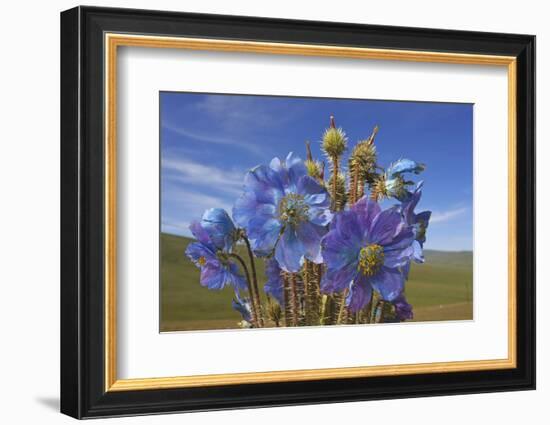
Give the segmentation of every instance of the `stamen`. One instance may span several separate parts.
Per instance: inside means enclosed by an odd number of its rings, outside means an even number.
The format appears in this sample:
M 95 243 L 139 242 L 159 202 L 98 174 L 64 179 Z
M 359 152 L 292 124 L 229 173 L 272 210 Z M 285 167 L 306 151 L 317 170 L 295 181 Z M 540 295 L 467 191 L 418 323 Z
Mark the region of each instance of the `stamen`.
M 374 244 L 370 244 L 360 250 L 358 268 L 365 276 L 372 276 L 376 274 L 380 269 L 384 262 L 384 254 L 383 249 L 380 245 Z
M 291 225 L 296 225 L 301 222 L 307 220 L 308 216 L 309 206 L 305 202 L 303 196 L 298 194 L 290 193 L 281 199 L 279 206 L 279 213 L 281 221 L 282 221 Z
M 204 256 L 200 256 L 202 257 L 199 257 L 198 262 L 200 266 L 204 266 L 206 263 L 206 258 Z

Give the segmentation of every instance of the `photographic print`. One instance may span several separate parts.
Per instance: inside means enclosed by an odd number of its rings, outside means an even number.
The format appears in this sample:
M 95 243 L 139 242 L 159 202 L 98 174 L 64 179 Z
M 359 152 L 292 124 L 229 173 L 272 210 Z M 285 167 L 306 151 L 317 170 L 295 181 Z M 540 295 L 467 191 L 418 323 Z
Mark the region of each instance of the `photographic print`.
M 390 323 L 462 320 L 473 320 L 473 104 L 176 92 L 160 92 L 160 332 L 180 331 L 342 325 L 372 325 Z

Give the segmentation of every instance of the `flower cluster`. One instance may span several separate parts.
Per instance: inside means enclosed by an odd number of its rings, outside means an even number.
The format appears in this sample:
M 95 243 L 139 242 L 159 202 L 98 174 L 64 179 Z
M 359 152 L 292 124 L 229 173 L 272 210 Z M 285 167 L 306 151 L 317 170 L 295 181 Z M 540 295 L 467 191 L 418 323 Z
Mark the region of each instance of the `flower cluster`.
M 408 159 L 399 159 L 384 169 L 377 162 L 377 154 L 374 142 L 379 127 L 374 128 L 370 137 L 357 143 L 349 156 L 347 173 L 343 171 L 343 157 L 348 148 L 347 134 L 335 125 L 331 116 L 330 127 L 324 132 L 321 148 L 329 161 L 330 177 L 325 181 L 324 163 L 314 159 L 308 142 L 306 162 L 291 152 L 283 159 L 275 158 L 267 165 L 259 165 L 245 173 L 242 196 L 235 201 L 231 218 L 225 210 L 217 208 L 207 210 L 200 221 L 191 224 L 190 229 L 197 241 L 188 245 L 186 254 L 200 270 L 200 284 L 210 289 L 219 290 L 228 285 L 234 289 L 233 308 L 242 315 L 242 327 L 318 325 L 391 322 L 413 319 L 412 307 L 405 298 L 405 286 L 412 262 L 424 263 L 422 251 L 431 213 L 427 211 L 416 213 L 415 209 L 421 197 L 423 184 L 406 180 L 407 175 L 421 173 L 426 166 Z M 265 278 L 261 295 L 256 263 L 264 261 Z M 395 200 L 394 205 L 384 210 L 381 205 L 382 200 Z

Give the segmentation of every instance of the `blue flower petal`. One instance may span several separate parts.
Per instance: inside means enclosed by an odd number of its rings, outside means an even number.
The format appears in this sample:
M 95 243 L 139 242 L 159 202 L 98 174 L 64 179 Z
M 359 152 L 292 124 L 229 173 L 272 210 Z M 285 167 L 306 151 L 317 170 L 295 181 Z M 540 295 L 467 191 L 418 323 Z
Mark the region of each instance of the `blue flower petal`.
M 349 297 L 348 306 L 351 312 L 355 313 L 359 311 L 363 308 L 370 302 L 372 294 L 372 288 L 363 274 L 359 276 L 351 287 L 351 292 Z
M 186 256 L 198 267 L 202 266 L 199 261 L 200 258 L 204 258 L 204 262 L 210 262 L 215 260 L 217 261 L 215 254 L 205 245 L 201 243 L 197 242 L 193 242 L 188 245 L 185 252 Z
M 200 281 L 201 285 L 206 287 L 212 290 L 221 290 L 225 286 L 226 280 L 226 273 L 222 265 L 218 262 L 213 262 L 211 263 L 206 263 L 201 269 Z
M 266 276 L 268 280 L 264 286 L 264 291 L 271 296 L 276 299 L 278 303 L 282 306 L 284 306 L 283 285 L 283 281 L 281 275 L 282 271 L 279 266 L 276 260 L 272 258 L 266 261 L 265 266 L 265 270 Z
M 431 211 L 424 211 L 418 214 L 417 214 L 415 218 L 415 223 L 419 226 L 417 227 L 424 226 L 424 231 L 420 233 L 417 237 L 417 241 L 420 242 L 420 243 L 422 247 L 426 240 L 425 231 L 429 225 L 429 221 L 431 217 Z
M 425 259 L 424 260 L 423 250 L 420 243 L 418 241 L 414 241 L 411 248 L 412 248 L 413 252 L 412 256 L 415 262 L 420 263 L 424 263 Z
M 226 265 L 225 274 L 225 284 L 229 284 L 233 286 L 236 290 L 246 290 L 248 287 L 246 280 L 242 274 L 240 273 L 238 268 L 236 264 L 231 262 L 227 267 Z
M 287 156 L 285 163 L 287 169 L 289 174 L 289 184 L 297 186 L 298 182 L 300 178 L 307 175 L 307 170 L 305 165 L 303 161 L 291 151 Z
M 335 271 L 352 264 L 356 270 L 360 250 L 362 247 L 362 242 L 357 233 L 353 232 L 354 226 L 354 220 L 353 213 L 349 212 L 341 212 L 336 215 L 331 225 L 331 229 L 323 238 L 321 242 L 323 259 L 327 266 L 329 271 Z M 348 221 L 352 224 L 345 226 Z
M 398 224 L 395 230 L 395 233 L 392 239 L 388 243 L 384 245 L 385 252 L 390 251 L 407 249 L 411 246 L 414 240 L 415 236 L 415 232 L 413 227 L 402 222 Z
M 338 269 L 332 269 L 328 268 L 321 281 L 321 291 L 324 293 L 340 292 L 349 287 L 350 284 L 359 274 L 356 263 L 349 263 Z
M 199 242 L 212 248 L 213 248 L 213 245 L 209 235 L 201 225 L 199 222 L 193 221 L 189 226 L 189 228 L 193 235 Z
M 407 224 L 411 225 L 415 223 L 415 216 L 414 211 L 421 197 L 422 191 L 420 190 L 422 186 L 422 182 L 420 182 L 415 190 L 407 201 L 402 204 L 402 209 L 404 218 Z
M 374 218 L 368 237 L 370 243 L 375 243 L 382 246 L 391 244 L 396 236 L 396 232 L 401 229 L 400 225 L 403 221 L 401 215 L 396 208 L 391 208 L 381 212 Z
M 270 254 L 274 248 L 277 241 L 280 235 L 281 224 L 278 220 L 272 219 L 264 221 L 261 219 L 252 219 L 249 224 L 248 230 L 248 234 L 252 241 L 251 245 L 255 253 L 260 256 L 266 256 Z
M 244 186 L 246 191 L 254 192 L 257 203 L 269 203 L 277 206 L 284 193 L 284 189 L 283 184 L 277 172 L 264 165 L 259 165 L 248 172 L 245 176 Z
M 400 294 L 393 302 L 394 308 L 395 306 L 396 318 L 397 320 L 403 322 L 401 321 L 409 320 L 413 319 L 413 309 L 411 305 L 407 301 L 404 294 Z
M 393 301 L 402 292 L 404 285 L 404 278 L 401 272 L 397 269 L 388 268 L 383 266 L 379 272 L 370 279 L 372 286 L 380 293 L 382 298 L 386 301 Z
M 285 230 L 279 241 L 275 250 L 275 257 L 280 267 L 287 272 L 298 272 L 303 264 L 305 249 L 302 243 L 298 238 L 295 231 L 288 226 Z
M 357 216 L 357 221 L 359 225 L 357 231 L 362 234 L 363 238 L 367 238 L 370 231 L 371 225 L 376 217 L 381 213 L 381 209 L 378 203 L 368 199 L 365 195 L 358 202 L 352 205 L 351 209 Z
M 417 174 L 421 172 L 425 169 L 425 165 L 406 158 L 402 158 L 390 164 L 386 171 L 387 176 L 394 177 L 403 173 L 410 172 Z
M 241 314 L 243 320 L 250 323 L 251 321 L 251 311 L 250 300 L 247 298 L 240 298 L 237 292 L 236 294 L 237 299 L 232 299 L 232 308 Z
M 409 263 L 414 253 L 413 245 L 410 245 L 404 249 L 384 250 L 384 266 L 389 268 L 393 268 L 402 267 Z
M 310 222 L 316 225 L 321 226 L 327 226 L 332 220 L 334 216 L 330 209 L 326 207 L 319 207 L 321 208 L 314 207 L 310 207 L 308 213 L 308 217 Z
M 312 224 L 308 222 L 303 222 L 296 229 L 296 233 L 298 238 L 303 244 L 305 251 L 305 257 L 315 263 L 320 264 L 323 260 L 321 253 L 321 238 L 326 232 L 326 228 Z
M 325 187 L 320 184 L 317 180 L 307 175 L 300 178 L 298 182 L 297 187 L 296 193 L 303 196 L 306 203 L 310 206 L 323 207 L 321 206 L 330 207 L 330 198 L 327 191 Z
M 223 209 L 219 208 L 212 208 L 205 211 L 202 217 L 201 224 L 202 228 L 207 232 L 212 242 L 217 249 L 230 251 L 235 241 L 235 227 L 227 212 Z

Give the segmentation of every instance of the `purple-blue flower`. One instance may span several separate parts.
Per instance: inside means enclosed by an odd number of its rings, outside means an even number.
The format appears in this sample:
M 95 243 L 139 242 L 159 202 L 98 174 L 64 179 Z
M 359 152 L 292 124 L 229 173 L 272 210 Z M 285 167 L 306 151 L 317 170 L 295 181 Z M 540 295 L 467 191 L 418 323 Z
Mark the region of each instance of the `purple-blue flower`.
M 249 298 L 241 298 L 236 291 L 236 297 L 232 301 L 232 308 L 241 314 L 244 321 L 250 323 L 252 322 L 251 315 L 251 304 Z
M 230 252 L 234 244 L 238 239 L 238 232 L 228 213 L 223 208 L 210 208 L 204 212 L 200 223 L 202 228 L 208 233 L 212 242 L 218 249 Z
M 423 182 L 419 182 L 413 193 L 411 195 L 410 199 L 402 203 L 401 208 L 404 219 L 407 224 L 413 227 L 415 234 L 415 240 L 413 244 L 414 253 L 413 258 L 417 263 L 424 263 L 423 251 L 423 245 L 426 240 L 426 233 L 431 215 L 431 211 L 426 211 L 416 214 L 414 211 L 422 195 L 422 188 Z
M 264 291 L 269 295 L 276 299 L 281 306 L 284 306 L 283 285 L 283 280 L 281 275 L 282 271 L 279 266 L 276 260 L 270 257 L 265 263 L 265 273 L 267 278 L 267 282 L 264 286 Z
M 348 307 L 355 312 L 364 307 L 370 300 L 374 288 L 385 301 L 393 301 L 403 290 L 404 278 L 400 268 L 407 264 L 413 254 L 412 242 L 414 241 L 414 230 L 405 223 L 401 214 L 396 207 L 382 211 L 378 204 L 364 197 L 346 211 L 336 214 L 330 226 L 330 230 L 322 241 L 322 255 L 327 268 L 321 283 L 321 288 L 324 293 L 340 292 L 348 288 L 352 289 Z
M 385 190 L 388 196 L 393 197 L 401 201 L 407 200 L 411 195 L 407 188 L 407 186 L 414 183 L 403 180 L 403 174 L 410 173 L 418 174 L 425 169 L 425 165 L 406 158 L 402 158 L 390 164 L 390 165 L 385 172 Z
M 395 309 L 395 316 L 396 320 L 401 322 L 407 320 L 413 319 L 413 308 L 407 301 L 404 294 L 402 292 L 392 303 Z
M 260 165 L 247 172 L 244 183 L 244 192 L 233 207 L 233 217 L 236 223 L 246 231 L 256 255 L 267 256 L 275 250 L 275 258 L 282 269 L 288 272 L 299 272 L 305 257 L 315 263 L 322 263 L 320 241 L 327 231 L 326 227 L 333 217 L 330 211 L 330 198 L 328 192 L 318 181 L 307 175 L 306 168 L 302 160 L 290 153 L 284 161 L 274 157 L 269 166 Z
M 231 285 L 237 290 L 247 288 L 246 281 L 239 271 L 237 266 L 230 258 L 228 254 L 231 253 L 233 243 L 229 244 L 230 237 L 229 234 L 234 231 L 234 224 L 229 225 L 227 220 L 231 221 L 225 210 L 213 209 L 205 212 L 200 223 L 196 222 L 191 223 L 189 227 L 197 241 L 189 244 L 185 252 L 188 257 L 201 270 L 200 279 L 201 285 L 214 290 L 220 290 L 227 285 Z

